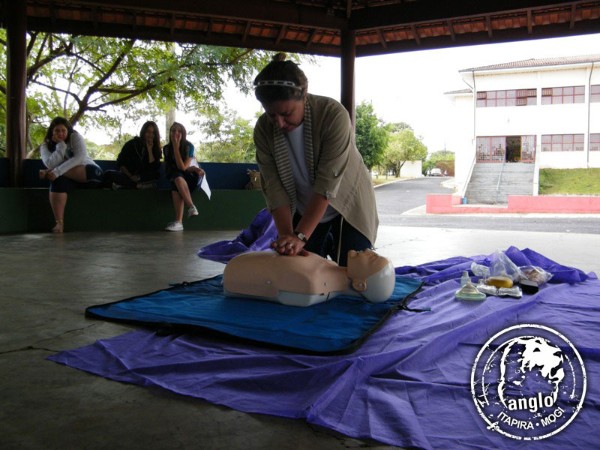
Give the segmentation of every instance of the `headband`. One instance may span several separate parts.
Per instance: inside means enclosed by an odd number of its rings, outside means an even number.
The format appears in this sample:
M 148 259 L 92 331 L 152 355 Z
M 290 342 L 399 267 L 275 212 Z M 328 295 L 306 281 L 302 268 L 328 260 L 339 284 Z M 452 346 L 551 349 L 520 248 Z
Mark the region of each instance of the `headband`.
M 294 82 L 285 80 L 264 80 L 256 82 L 256 87 L 266 86 L 287 87 L 299 90 L 302 90 L 302 87 L 298 86 Z

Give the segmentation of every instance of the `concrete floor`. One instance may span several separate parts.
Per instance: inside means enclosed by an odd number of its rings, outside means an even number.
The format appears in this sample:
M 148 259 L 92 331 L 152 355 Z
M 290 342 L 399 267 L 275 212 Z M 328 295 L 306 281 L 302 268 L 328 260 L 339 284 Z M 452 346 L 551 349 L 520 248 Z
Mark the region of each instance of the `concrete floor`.
M 12 235 L 0 236 L 0 267 L 2 291 L 0 295 L 0 448 L 5 449 L 292 449 L 392 448 L 377 443 L 360 441 L 296 420 L 244 413 L 163 391 L 114 382 L 48 361 L 46 357 L 61 350 L 76 348 L 100 339 L 122 334 L 134 327 L 84 318 L 84 310 L 87 306 L 113 301 L 166 288 L 170 282 L 192 281 L 222 273 L 224 265 L 197 258 L 196 251 L 202 246 L 223 239 L 232 239 L 238 232 L 187 232 L 181 233 L 83 233 Z M 426 228 L 381 227 L 377 248 L 379 253 L 390 258 L 396 266 L 417 264 L 449 257 L 488 254 L 511 245 L 535 250 L 561 263 L 600 274 L 600 261 L 597 256 L 600 235 L 482 231 Z

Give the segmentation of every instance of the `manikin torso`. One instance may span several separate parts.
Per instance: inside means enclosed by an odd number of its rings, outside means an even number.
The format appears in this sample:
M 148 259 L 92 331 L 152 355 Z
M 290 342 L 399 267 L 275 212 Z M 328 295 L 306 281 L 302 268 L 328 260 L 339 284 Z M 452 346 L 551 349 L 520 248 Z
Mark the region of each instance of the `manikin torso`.
M 309 306 L 332 298 L 338 295 L 350 295 L 364 298 L 373 302 L 386 301 L 392 294 L 395 284 L 395 273 L 390 261 L 370 250 L 359 252 L 351 251 L 348 255 L 348 267 L 340 267 L 334 262 L 312 253 L 305 256 L 284 256 L 272 251 L 250 252 L 242 254 L 232 259 L 225 268 L 223 280 L 224 292 L 229 296 L 258 298 L 296 306 Z

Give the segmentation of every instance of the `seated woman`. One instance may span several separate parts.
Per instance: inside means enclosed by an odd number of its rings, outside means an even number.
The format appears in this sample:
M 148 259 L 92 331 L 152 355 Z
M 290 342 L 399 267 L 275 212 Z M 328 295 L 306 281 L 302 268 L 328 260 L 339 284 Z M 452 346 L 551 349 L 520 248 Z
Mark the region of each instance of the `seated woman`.
M 371 302 L 377 303 L 387 301 L 392 294 L 395 286 L 395 272 L 391 261 L 368 249 L 358 252 L 353 250 L 348 252 L 347 258 L 348 266 L 343 267 L 314 253 L 306 252 L 302 255 L 286 256 L 273 251 L 249 252 L 237 256 L 228 263 L 223 273 L 223 286 L 225 295 L 232 296 L 257 298 L 295 306 L 308 306 L 331 299 L 338 295 L 347 295 L 361 297 Z
M 165 231 L 183 231 L 183 227 L 182 223 L 184 210 L 184 206 L 188 207 L 187 214 L 188 218 L 198 215 L 198 211 L 192 200 L 191 194 L 197 187 L 202 176 L 204 176 L 204 171 L 196 165 L 194 153 L 194 147 L 186 138 L 186 131 L 182 124 L 174 122 L 170 128 L 169 139 L 169 143 L 163 149 L 166 173 L 167 177 L 171 183 L 172 189 L 171 193 L 175 211 L 175 220 L 166 226 Z
M 49 199 L 56 223 L 52 231 L 61 234 L 64 230 L 64 213 L 67 201 L 67 196 L 70 191 L 79 187 L 99 187 L 102 181 L 102 171 L 88 155 L 83 136 L 75 131 L 67 119 L 60 117 L 56 117 L 50 122 L 44 141 L 41 146 L 41 157 L 46 169 L 40 170 L 39 175 L 41 179 L 46 179 L 50 181 Z
M 105 182 L 107 186 L 116 189 L 124 188 L 129 189 L 137 189 L 156 188 L 160 170 L 161 149 L 159 128 L 155 122 L 148 121 L 143 124 L 139 135 L 126 142 L 118 155 L 117 160 L 118 171 L 112 170 L 105 172 Z

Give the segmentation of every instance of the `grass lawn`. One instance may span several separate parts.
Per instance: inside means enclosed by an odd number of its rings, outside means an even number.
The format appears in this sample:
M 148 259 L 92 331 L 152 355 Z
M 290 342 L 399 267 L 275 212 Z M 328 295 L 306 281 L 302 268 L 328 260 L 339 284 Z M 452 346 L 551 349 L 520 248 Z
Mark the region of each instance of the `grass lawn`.
M 600 169 L 596 168 L 592 169 L 540 169 L 539 195 L 556 195 L 560 194 L 569 195 L 600 195 Z

